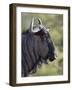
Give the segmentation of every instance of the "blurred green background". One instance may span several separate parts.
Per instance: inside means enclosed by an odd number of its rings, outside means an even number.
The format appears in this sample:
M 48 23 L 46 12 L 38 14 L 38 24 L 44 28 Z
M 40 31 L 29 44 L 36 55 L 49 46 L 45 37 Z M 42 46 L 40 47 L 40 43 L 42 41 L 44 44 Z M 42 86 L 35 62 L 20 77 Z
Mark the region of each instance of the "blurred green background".
M 61 14 L 51 14 L 37 13 L 26 13 L 22 12 L 21 15 L 21 29 L 23 33 L 25 31 L 30 27 L 31 19 L 35 17 L 39 17 L 42 21 L 42 23 L 47 29 L 49 26 L 50 31 L 49 32 L 53 41 L 54 42 L 57 56 L 56 60 L 52 62 L 48 62 L 47 66 L 46 64 L 42 64 L 42 66 L 37 68 L 37 72 L 31 75 L 34 76 L 45 76 L 58 75 L 62 75 L 63 73 L 63 15 Z M 36 24 L 39 22 L 35 21 L 35 25 Z

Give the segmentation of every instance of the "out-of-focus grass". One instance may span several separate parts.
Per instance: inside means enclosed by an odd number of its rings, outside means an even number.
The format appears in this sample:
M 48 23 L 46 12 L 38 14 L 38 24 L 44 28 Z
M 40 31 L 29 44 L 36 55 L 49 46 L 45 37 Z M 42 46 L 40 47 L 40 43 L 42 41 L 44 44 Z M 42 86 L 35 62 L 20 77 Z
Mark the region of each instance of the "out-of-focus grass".
M 36 74 L 37 76 L 41 76 L 52 75 L 57 75 L 57 69 L 54 65 L 53 67 L 52 64 L 46 65 L 43 64 L 40 70 L 39 68 Z

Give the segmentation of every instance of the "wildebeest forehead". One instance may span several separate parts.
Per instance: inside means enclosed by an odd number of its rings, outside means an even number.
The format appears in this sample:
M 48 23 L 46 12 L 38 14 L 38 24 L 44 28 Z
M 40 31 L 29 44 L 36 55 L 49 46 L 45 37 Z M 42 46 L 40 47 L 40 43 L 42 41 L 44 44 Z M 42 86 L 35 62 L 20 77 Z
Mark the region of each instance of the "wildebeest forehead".
M 45 34 L 43 30 L 41 30 L 35 33 L 33 34 L 36 35 L 43 36 Z

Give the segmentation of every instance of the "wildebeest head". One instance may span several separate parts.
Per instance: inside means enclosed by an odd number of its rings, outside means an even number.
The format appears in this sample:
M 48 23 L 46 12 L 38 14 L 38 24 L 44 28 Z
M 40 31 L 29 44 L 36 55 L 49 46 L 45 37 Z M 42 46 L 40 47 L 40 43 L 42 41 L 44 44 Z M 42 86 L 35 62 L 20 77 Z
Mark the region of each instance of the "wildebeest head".
M 42 26 L 42 23 L 40 19 L 38 18 L 37 18 L 39 22 L 39 25 L 35 26 L 33 26 L 34 20 L 33 18 L 31 25 L 31 29 L 30 29 L 34 34 L 35 36 L 36 34 L 37 38 L 39 38 L 38 46 L 39 52 L 40 57 L 46 61 L 47 61 L 48 58 L 51 62 L 52 61 L 56 59 L 55 51 L 55 47 L 52 40 L 49 32 L 48 29 L 45 28 L 43 24 Z
M 50 35 L 48 30 L 47 32 L 47 30 L 44 26 L 39 18 L 37 18 L 38 22 L 39 22 L 38 25 L 34 25 L 34 20 L 35 20 L 33 17 L 30 27 L 31 28 L 27 30 L 29 31 L 22 33 L 22 45 L 21 43 L 22 47 L 22 76 L 28 76 L 31 71 L 33 72 L 37 72 L 36 71 L 37 66 L 42 64 L 43 62 L 47 64 L 47 60 L 53 61 L 54 59 L 55 61 L 55 49 L 52 39 L 51 41 L 51 36 Z

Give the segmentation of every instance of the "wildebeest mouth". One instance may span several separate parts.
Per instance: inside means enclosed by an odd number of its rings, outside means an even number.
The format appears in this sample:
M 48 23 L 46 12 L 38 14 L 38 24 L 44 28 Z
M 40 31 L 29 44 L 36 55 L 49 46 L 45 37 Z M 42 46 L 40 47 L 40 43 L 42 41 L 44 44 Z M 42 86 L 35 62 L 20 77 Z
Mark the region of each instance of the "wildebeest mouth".
M 54 56 L 50 56 L 48 59 L 51 61 L 54 61 L 56 59 L 56 55 L 52 55 Z
M 49 58 L 50 61 L 54 61 L 56 58 L 54 56 L 53 58 Z

